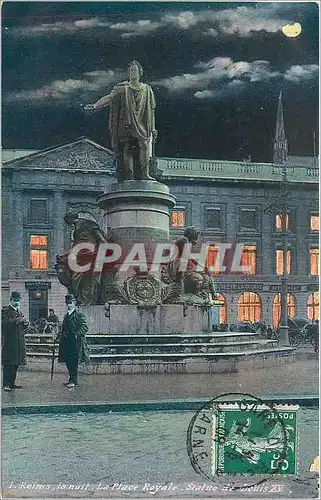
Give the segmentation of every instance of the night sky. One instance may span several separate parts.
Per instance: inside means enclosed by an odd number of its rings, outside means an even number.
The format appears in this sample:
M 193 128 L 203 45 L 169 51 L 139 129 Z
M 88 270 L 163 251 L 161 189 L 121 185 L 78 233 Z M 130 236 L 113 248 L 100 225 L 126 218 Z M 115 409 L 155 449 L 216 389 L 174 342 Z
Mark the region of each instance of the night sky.
M 318 4 L 311 3 L 157 2 L 5 2 L 2 9 L 2 63 L 3 147 L 40 149 L 66 143 L 84 135 L 106 146 L 110 146 L 108 130 L 108 108 L 92 114 L 84 113 L 80 105 L 94 102 L 110 91 L 114 84 L 125 79 L 128 62 L 137 58 L 144 68 L 143 80 L 152 85 L 156 99 L 156 124 L 159 134 L 156 150 L 156 156 L 167 156 L 239 160 L 251 156 L 254 161 L 271 161 L 278 94 L 282 88 L 286 133 L 291 154 L 313 154 L 313 131 L 318 137 Z M 285 37 L 282 26 L 300 22 L 303 32 L 296 38 Z

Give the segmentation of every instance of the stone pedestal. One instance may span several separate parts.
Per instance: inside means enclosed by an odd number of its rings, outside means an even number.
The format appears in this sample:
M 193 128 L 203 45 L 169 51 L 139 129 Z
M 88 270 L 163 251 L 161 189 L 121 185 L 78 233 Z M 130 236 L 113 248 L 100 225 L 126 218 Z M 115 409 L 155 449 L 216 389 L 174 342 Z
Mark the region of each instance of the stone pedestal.
M 219 325 L 220 323 L 220 312 L 221 306 L 219 305 L 213 305 L 212 304 L 210 313 L 211 319 L 211 324 L 214 325 Z
M 132 335 L 181 334 L 199 334 L 211 332 L 211 327 L 209 319 L 209 311 L 199 306 L 191 305 L 185 307 L 181 304 L 165 304 L 154 307 L 141 307 L 133 304 L 131 305 L 111 304 L 108 308 L 104 306 L 83 306 L 79 309 L 85 314 L 89 330 L 87 334 Z
M 108 235 L 108 239 L 119 244 L 124 248 L 131 248 L 134 243 L 143 243 L 152 248 L 158 242 L 166 242 L 169 238 L 169 222 L 170 212 L 175 204 L 175 197 L 169 193 L 169 189 L 166 185 L 156 181 L 144 180 L 131 180 L 109 186 L 107 191 L 97 199 L 98 206 L 105 211 L 105 230 Z

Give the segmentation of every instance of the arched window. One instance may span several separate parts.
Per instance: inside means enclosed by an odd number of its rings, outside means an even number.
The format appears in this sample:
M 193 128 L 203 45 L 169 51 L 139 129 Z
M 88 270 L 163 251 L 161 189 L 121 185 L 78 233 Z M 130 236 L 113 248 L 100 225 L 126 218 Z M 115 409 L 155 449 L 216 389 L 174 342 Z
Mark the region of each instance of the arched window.
M 244 322 L 255 322 L 261 320 L 262 312 L 262 308 L 261 299 L 259 295 L 253 292 L 245 292 L 241 294 L 238 300 L 238 320 Z
M 220 307 L 220 324 L 227 324 L 227 302 L 225 296 L 221 294 L 217 294 L 217 298 L 222 304 Z
M 273 300 L 273 328 L 277 328 L 279 324 L 281 316 L 281 294 L 276 294 Z M 289 318 L 293 318 L 295 317 L 296 309 L 295 297 L 292 293 L 288 293 L 287 298 L 288 316 Z
M 307 303 L 307 317 L 310 321 L 315 320 L 319 320 L 319 292 L 313 292 L 313 293 L 309 295 Z

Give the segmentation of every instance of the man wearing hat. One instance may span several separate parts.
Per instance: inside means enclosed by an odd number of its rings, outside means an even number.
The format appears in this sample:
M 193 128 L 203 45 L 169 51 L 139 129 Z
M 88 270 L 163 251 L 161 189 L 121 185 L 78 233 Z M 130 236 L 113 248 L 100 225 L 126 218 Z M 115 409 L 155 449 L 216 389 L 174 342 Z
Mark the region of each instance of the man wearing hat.
M 63 320 L 61 331 L 59 335 L 59 347 L 58 362 L 65 362 L 69 373 L 69 380 L 64 384 L 69 388 L 77 387 L 78 381 L 78 363 L 90 363 L 88 347 L 85 336 L 88 329 L 85 316 L 76 309 L 76 300 L 73 294 L 68 294 L 65 298 L 67 308 L 67 312 Z
M 15 384 L 17 372 L 20 364 L 25 364 L 26 351 L 25 342 L 25 331 L 28 326 L 28 321 L 20 311 L 20 306 L 21 296 L 19 292 L 12 291 L 10 299 L 10 305 L 6 307 L 2 308 L 2 353 L 3 375 L 3 384 L 4 390 L 8 392 L 14 389 L 21 389 L 22 387 Z

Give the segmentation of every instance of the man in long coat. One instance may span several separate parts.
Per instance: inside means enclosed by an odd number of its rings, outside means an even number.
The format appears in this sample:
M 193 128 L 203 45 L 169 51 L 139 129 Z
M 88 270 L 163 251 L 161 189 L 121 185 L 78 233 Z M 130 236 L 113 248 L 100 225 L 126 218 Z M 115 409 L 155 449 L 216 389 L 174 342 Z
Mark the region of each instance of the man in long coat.
M 58 362 L 65 362 L 68 370 L 69 376 L 68 382 L 64 384 L 69 388 L 77 387 L 78 381 L 78 367 L 79 363 L 90 363 L 89 352 L 85 336 L 88 330 L 85 316 L 76 309 L 76 299 L 71 293 L 65 296 L 65 300 L 67 307 L 67 312 L 64 318 L 59 336 L 59 347 Z
M 10 301 L 10 305 L 2 309 L 2 353 L 3 375 L 3 384 L 4 390 L 8 392 L 14 389 L 20 389 L 23 388 L 15 383 L 18 369 L 20 364 L 26 364 L 25 330 L 28 326 L 28 321 L 20 311 L 20 303 L 21 297 L 20 293 L 15 291 L 11 293 Z

